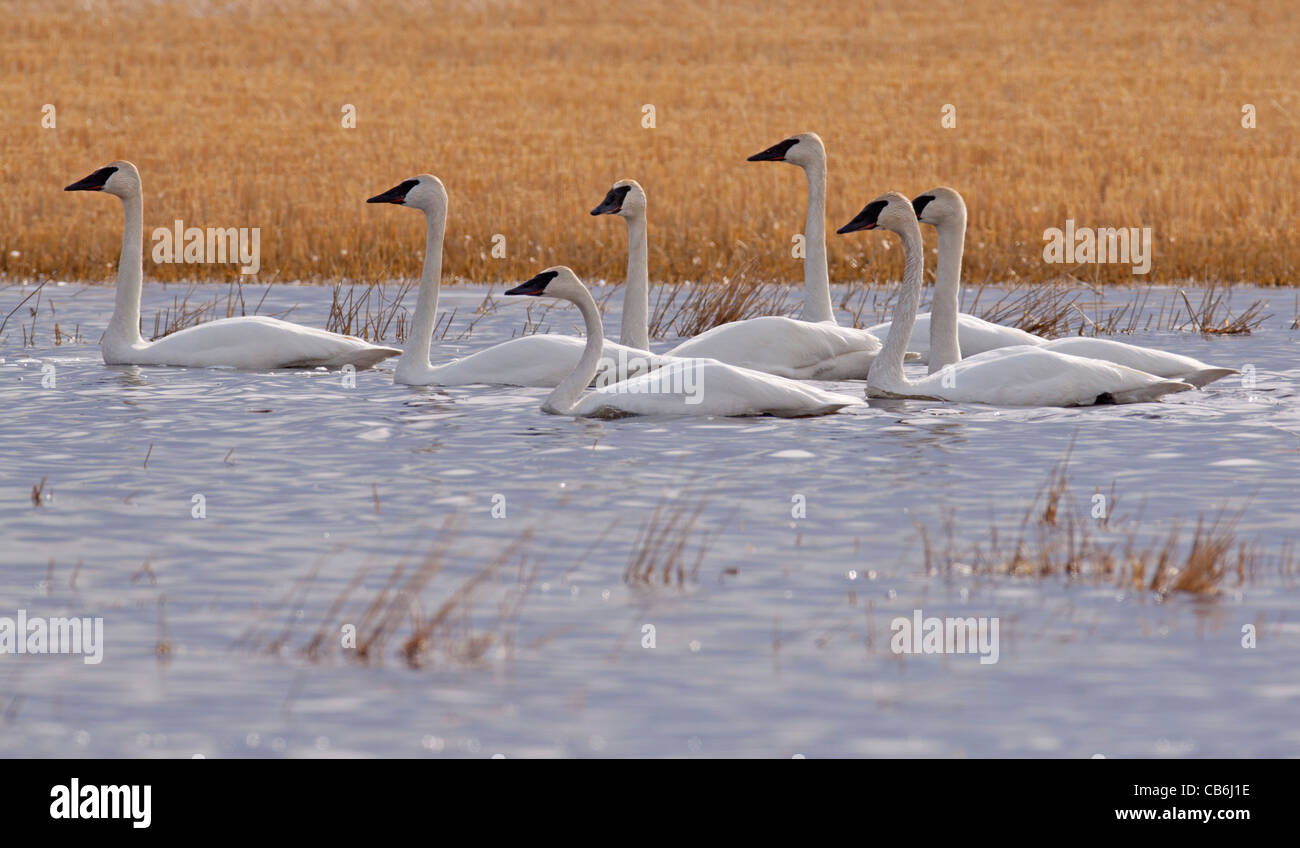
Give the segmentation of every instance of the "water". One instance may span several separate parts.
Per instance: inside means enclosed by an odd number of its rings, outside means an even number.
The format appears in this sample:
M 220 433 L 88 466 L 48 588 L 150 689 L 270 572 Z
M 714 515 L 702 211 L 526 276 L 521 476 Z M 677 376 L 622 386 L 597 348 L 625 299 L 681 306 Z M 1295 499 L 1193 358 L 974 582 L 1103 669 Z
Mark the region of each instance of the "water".
M 1013 528 L 1073 439 L 1071 510 L 1088 521 L 1093 491 L 1115 488 L 1126 527 L 1151 540 L 1225 505 L 1239 512 L 1239 533 L 1271 550 L 1300 538 L 1294 519 L 1300 448 L 1291 294 L 1238 288 L 1233 305 L 1266 298 L 1274 315 L 1254 335 L 1226 338 L 1153 331 L 1130 339 L 1256 373 L 1253 389 L 1234 378 L 1156 405 L 1020 411 L 895 401 L 816 420 L 755 419 L 574 421 L 538 411 L 545 390 L 476 387 L 435 389 L 393 386 L 390 367 L 361 373 L 348 389 L 339 374 L 105 367 L 96 344 L 112 306 L 108 287 L 49 286 L 62 330 L 78 325 L 87 343 L 53 346 L 49 321 L 38 317 L 36 346 L 23 347 L 17 312 L 0 340 L 0 616 L 102 616 L 104 661 L 89 666 L 76 656 L 0 656 L 0 754 L 7 756 L 1024 756 L 1267 756 L 1300 754 L 1299 591 L 1288 575 L 1268 568 L 1212 598 L 1132 592 L 1112 582 L 925 573 L 918 526 L 939 542 L 947 519 L 958 549 L 987 544 L 992 524 Z M 441 551 L 441 570 L 419 594 L 421 621 L 527 532 L 533 535 L 475 589 L 464 619 L 413 669 L 397 654 L 408 620 L 368 664 L 346 657 L 338 642 L 401 563 L 404 581 L 431 552 Z M 923 615 L 999 618 L 999 662 L 982 665 L 974 655 L 896 655 L 889 649 L 891 620 Z M 688 571 L 707 548 L 686 586 L 630 586 L 623 574 L 657 505 L 703 509 L 681 556 Z M 509 338 L 523 322 L 523 307 L 507 302 L 462 341 L 435 344 L 435 361 Z M 322 326 L 328 288 L 277 287 L 261 310 Z M 465 327 L 483 289 L 445 289 L 443 309 L 459 308 L 451 336 Z M 149 286 L 145 321 L 185 289 Z M 302 652 L 324 620 L 328 652 L 314 660 Z M 558 332 L 578 325 L 577 315 L 557 310 L 547 318 Z M 330 605 L 363 570 L 360 585 L 336 614 Z M 0 315 L 31 290 L 0 290 Z M 1243 648 L 1243 624 L 1257 627 L 1257 647 Z M 42 387 L 43 367 L 52 365 L 56 385 Z M 226 290 L 201 286 L 191 302 Z M 617 295 L 605 323 L 617 327 Z M 45 478 L 42 506 L 30 493 Z

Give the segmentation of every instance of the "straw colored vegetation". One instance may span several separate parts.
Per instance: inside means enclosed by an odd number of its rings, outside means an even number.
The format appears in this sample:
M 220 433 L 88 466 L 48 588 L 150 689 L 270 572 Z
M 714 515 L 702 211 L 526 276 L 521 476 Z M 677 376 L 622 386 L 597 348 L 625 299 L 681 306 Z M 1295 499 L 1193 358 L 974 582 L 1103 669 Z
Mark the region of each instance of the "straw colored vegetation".
M 925 527 L 920 527 L 926 574 L 1032 577 L 1087 582 L 1108 582 L 1164 598 L 1174 593 L 1213 597 L 1228 588 L 1241 586 L 1264 573 L 1293 580 L 1296 574 L 1294 553 L 1288 546 L 1270 555 L 1257 540 L 1244 537 L 1237 531 L 1238 516 L 1222 510 L 1211 517 L 1199 516 L 1192 531 L 1176 525 L 1158 540 L 1142 534 L 1136 522 L 1116 518 L 1117 497 L 1113 486 L 1108 493 L 1096 492 L 1082 504 L 1072 496 L 1068 474 L 1069 454 L 1053 470 L 1010 540 L 994 526 L 985 541 L 971 545 L 958 542 L 951 517 L 944 523 L 944 545 L 937 545 Z
M 456 582 L 441 580 L 450 551 L 444 543 L 416 563 L 399 562 L 379 576 L 370 567 L 362 567 L 334 597 L 312 634 L 296 650 L 313 663 L 337 655 L 362 664 L 382 664 L 386 656 L 395 655 L 413 669 L 436 664 L 474 666 L 487 663 L 489 650 L 509 659 L 513 652 L 518 616 L 538 568 L 524 552 L 533 536 L 529 530 L 503 546 L 499 553 Z M 298 640 L 297 612 L 309 597 L 319 576 L 319 565 L 293 586 L 280 603 L 241 636 L 237 646 L 278 656 Z M 456 520 L 447 520 L 440 534 L 446 540 L 456 535 Z M 453 583 L 439 590 L 442 582 Z
M 745 157 L 799 130 L 820 132 L 830 154 L 829 224 L 840 224 L 883 189 L 917 193 L 941 183 L 960 187 L 972 208 L 967 268 L 972 281 L 1039 281 L 1070 271 L 1092 281 L 1129 281 L 1129 265 L 1056 267 L 1042 262 L 1043 231 L 1073 218 L 1079 226 L 1151 226 L 1155 245 L 1150 282 L 1193 279 L 1293 284 L 1300 255 L 1300 158 L 1294 155 L 1300 101 L 1299 22 L 1291 0 L 997 3 L 830 0 L 821 3 L 658 0 L 542 4 L 511 0 L 256 0 L 0 0 L 5 49 L 0 52 L 0 191 L 0 276 L 108 279 L 116 259 L 121 211 L 109 199 L 63 194 L 60 188 L 113 158 L 129 158 L 141 166 L 146 190 L 146 233 L 181 218 L 190 227 L 262 227 L 261 282 L 304 280 L 373 282 L 416 275 L 423 243 L 420 215 L 363 202 L 402 179 L 425 170 L 443 178 L 452 197 L 445 268 L 449 276 L 485 281 L 518 279 L 560 261 L 588 276 L 621 279 L 625 238 L 621 222 L 587 216 L 614 179 L 634 176 L 650 193 L 652 277 L 662 282 L 716 281 L 738 266 L 767 283 L 800 278 L 790 239 L 802 229 L 804 185 L 793 166 L 745 163 Z M 895 238 L 831 238 L 831 275 L 839 281 L 898 279 L 902 258 Z M 146 277 L 151 280 L 232 278 L 236 268 L 152 263 L 146 243 Z M 1257 128 L 1242 128 L 1243 105 L 1255 106 Z M 946 103 L 955 107 L 956 128 L 939 126 Z M 342 127 L 345 103 L 356 108 L 356 128 Z M 55 106 L 55 129 L 41 126 L 46 103 Z M 492 256 L 495 234 L 505 236 L 505 258 Z M 643 128 L 645 105 L 654 106 L 655 128 Z

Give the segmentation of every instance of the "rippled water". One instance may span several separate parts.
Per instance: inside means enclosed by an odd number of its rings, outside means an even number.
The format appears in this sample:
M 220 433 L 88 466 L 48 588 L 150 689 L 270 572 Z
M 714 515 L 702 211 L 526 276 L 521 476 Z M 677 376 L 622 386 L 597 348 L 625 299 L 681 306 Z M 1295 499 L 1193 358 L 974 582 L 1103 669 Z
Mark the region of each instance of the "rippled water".
M 87 343 L 53 346 L 48 321 L 38 315 L 36 346 L 23 347 L 18 311 L 0 339 L 0 616 L 103 616 L 104 661 L 90 666 L 74 656 L 0 656 L 0 754 L 11 756 L 537 756 L 1048 755 L 1053 756 L 1300 755 L 1299 589 L 1287 575 L 1266 570 L 1210 599 L 1125 592 L 1112 583 L 925 573 L 918 526 L 940 540 L 947 515 L 958 548 L 987 543 L 992 524 L 1012 529 L 1073 440 L 1072 507 L 1086 520 L 1093 491 L 1114 488 L 1131 527 L 1153 539 L 1224 505 L 1240 510 L 1239 531 L 1271 549 L 1300 538 L 1295 518 L 1300 446 L 1292 294 L 1238 288 L 1232 303 L 1269 299 L 1274 315 L 1253 336 L 1218 338 L 1147 332 L 1132 339 L 1256 373 L 1253 389 L 1234 378 L 1156 405 L 1022 411 L 894 401 L 820 419 L 574 421 L 538 411 L 545 390 L 472 387 L 441 390 L 393 386 L 389 367 L 358 374 L 352 389 L 337 374 L 105 367 L 95 344 L 111 310 L 110 288 L 48 287 L 62 330 L 78 325 Z M 422 621 L 527 532 L 533 534 L 476 588 L 470 621 L 421 668 L 408 667 L 396 651 L 408 622 L 370 664 L 331 651 L 313 661 L 301 651 L 324 620 L 331 646 L 403 563 L 403 581 L 434 550 L 443 567 L 419 596 Z M 981 665 L 974 655 L 896 656 L 889 649 L 891 619 L 923 614 L 1000 619 L 1000 661 Z M 704 506 L 682 556 L 688 571 L 708 546 L 686 588 L 629 586 L 623 574 L 657 505 Z M 328 288 L 278 286 L 261 310 L 320 326 L 329 303 Z M 462 341 L 436 343 L 434 361 L 511 337 L 524 313 L 507 302 Z M 450 336 L 465 328 L 483 289 L 444 289 L 443 309 L 459 309 Z M 148 287 L 145 320 L 184 289 Z M 10 312 L 30 289 L 0 290 L 0 315 Z M 558 332 L 578 325 L 577 315 L 556 310 L 548 318 Z M 330 606 L 362 571 L 361 584 L 339 611 Z M 1244 624 L 1258 627 L 1257 648 L 1242 647 Z M 654 625 L 655 648 L 642 647 L 644 625 Z M 42 506 L 32 504 L 32 487 L 45 479 Z M 617 295 L 605 323 L 617 327 Z M 191 517 L 201 494 L 207 517 Z

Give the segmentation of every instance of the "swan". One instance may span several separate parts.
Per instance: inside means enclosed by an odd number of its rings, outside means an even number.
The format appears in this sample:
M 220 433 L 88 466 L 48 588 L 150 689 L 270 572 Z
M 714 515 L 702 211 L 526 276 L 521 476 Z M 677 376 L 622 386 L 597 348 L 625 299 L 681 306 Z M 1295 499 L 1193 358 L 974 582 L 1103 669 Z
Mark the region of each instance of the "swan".
M 568 336 L 545 334 L 525 336 L 507 341 L 443 365 L 430 366 L 429 355 L 437 314 L 448 197 L 441 180 L 423 173 L 369 199 L 367 203 L 388 203 L 422 210 L 426 219 L 426 243 L 422 273 L 410 335 L 394 372 L 394 383 L 408 385 L 458 385 L 489 384 L 542 387 L 556 387 L 574 368 L 585 350 L 582 340 Z M 642 349 L 605 341 L 596 376 L 600 384 L 618 381 L 666 364 L 668 360 Z
M 152 342 L 145 341 L 140 332 L 140 304 L 142 284 L 143 215 L 142 184 L 138 169 L 129 161 L 115 161 L 66 187 L 64 191 L 99 191 L 119 197 L 124 209 L 124 226 L 113 311 L 100 348 L 107 365 L 156 365 L 198 367 L 225 367 L 254 370 L 297 367 L 344 367 L 367 368 L 402 351 L 395 348 L 373 345 L 360 338 L 328 332 L 264 316 L 234 317 L 212 321 L 178 331 Z
M 590 211 L 590 216 L 617 215 L 624 218 L 627 224 L 628 242 L 628 259 L 621 320 L 620 344 L 643 351 L 649 351 L 648 322 L 649 307 L 648 246 L 646 208 L 646 195 L 639 183 L 629 178 L 615 182 L 601 203 Z
M 556 297 L 577 305 L 586 325 L 585 349 L 575 368 L 548 396 L 540 408 L 546 413 L 584 417 L 612 418 L 633 415 L 759 416 L 804 417 L 832 413 L 847 406 L 861 405 L 861 400 L 808 386 L 802 383 L 733 366 L 711 359 L 678 359 L 650 373 L 583 393 L 597 371 L 602 352 L 603 332 L 598 307 L 587 288 L 568 266 L 553 266 L 505 293 L 511 295 Z
M 963 353 L 978 353 L 991 348 L 977 345 L 968 350 L 966 321 L 976 322 L 980 320 L 958 312 L 960 277 L 967 216 L 964 201 L 959 192 L 951 188 L 939 187 L 914 198 L 912 204 L 920 222 L 934 225 L 938 234 L 938 253 L 934 299 L 932 309 L 934 315 L 941 316 L 930 329 L 930 373 L 960 359 Z M 1234 369 L 1216 367 L 1190 357 L 1112 340 L 1081 337 L 1072 337 L 1038 342 L 1046 349 L 1081 357 L 1102 360 L 1136 369 L 1156 376 L 1182 380 L 1198 387 L 1240 372 Z M 957 315 L 962 323 L 960 347 L 944 348 L 944 338 L 951 338 L 952 317 Z M 979 322 L 1003 330 L 1011 329 Z
M 959 306 L 959 286 L 960 258 L 965 230 L 966 208 L 960 197 L 956 195 L 956 205 L 950 205 L 947 196 L 943 194 L 944 199 L 939 205 L 954 223 L 960 216 L 960 233 L 955 233 L 956 225 L 938 228 L 938 260 L 931 311 L 917 316 L 909 347 L 921 354 L 931 374 L 960 359 L 963 353 L 968 356 L 1012 345 L 1040 345 L 1048 341 L 1042 337 L 1019 329 L 998 324 L 961 312 Z M 913 201 L 915 212 L 922 223 L 934 223 L 930 218 L 937 210 L 923 214 L 924 205 L 935 198 L 924 195 Z M 891 321 L 871 326 L 868 330 L 884 338 L 891 329 Z M 956 267 L 951 261 L 954 250 L 957 257 Z M 932 322 L 940 323 L 940 327 L 932 327 Z M 935 189 L 940 192 L 951 190 Z
M 663 355 L 670 358 L 710 358 L 732 365 L 792 379 L 842 380 L 864 379 L 881 347 L 879 338 L 861 330 L 836 326 L 833 319 L 826 267 L 824 227 L 825 155 L 821 141 L 815 134 L 805 134 L 783 142 L 783 154 L 796 156 L 786 161 L 807 162 L 809 170 L 808 253 L 805 259 L 805 300 L 803 320 L 779 316 L 764 316 L 722 324 L 681 343 Z M 619 214 L 627 219 L 629 231 L 628 276 L 623 318 L 623 342 L 635 338 L 637 344 L 647 343 L 648 284 L 645 192 L 634 180 L 620 180 L 592 214 Z
M 1000 348 L 958 361 L 920 380 L 909 380 L 903 372 L 903 354 L 915 322 L 923 274 L 923 245 L 916 215 L 910 200 L 896 192 L 889 192 L 867 204 L 839 233 L 884 228 L 900 236 L 905 252 L 904 278 L 890 334 L 868 378 L 867 395 L 873 397 L 915 398 L 1011 406 L 1070 406 L 1151 401 L 1169 393 L 1193 389 L 1189 383 L 1164 379 L 1124 366 L 1049 350 L 1042 346 L 1020 345 Z M 956 338 L 946 340 L 955 348 Z
M 807 203 L 804 235 L 805 241 L 805 253 L 803 261 L 805 283 L 804 300 L 800 317 L 803 321 L 836 323 L 831 298 L 827 257 L 825 223 L 825 208 L 827 188 L 827 159 L 824 143 L 817 133 L 799 133 L 749 157 L 748 162 L 784 162 L 795 165 L 804 171 L 807 183 Z

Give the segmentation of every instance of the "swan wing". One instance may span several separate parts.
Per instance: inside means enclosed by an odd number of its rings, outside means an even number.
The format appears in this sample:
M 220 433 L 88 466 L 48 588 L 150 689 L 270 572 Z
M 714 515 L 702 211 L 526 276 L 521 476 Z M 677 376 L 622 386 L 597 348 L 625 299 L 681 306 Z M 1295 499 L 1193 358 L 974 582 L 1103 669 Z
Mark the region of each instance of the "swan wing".
M 1180 379 L 1200 388 L 1218 379 L 1241 373 L 1234 369 L 1216 367 L 1191 357 L 1112 340 L 1084 337 L 1070 337 L 1047 342 L 1045 347 L 1050 350 L 1091 359 L 1103 360 L 1166 378 Z
M 784 417 L 801 417 L 828 414 L 845 407 L 863 403 L 857 398 L 831 392 L 793 380 L 731 365 L 711 359 L 677 359 L 653 372 L 588 393 L 579 402 L 573 414 L 585 417 L 615 417 L 629 415 L 741 416 L 770 415 Z
M 585 339 L 555 334 L 538 334 L 513 339 L 471 354 L 449 363 L 431 368 L 421 377 L 401 380 L 407 384 L 430 385 L 465 385 L 484 384 L 553 388 L 575 370 L 585 348 Z M 606 340 L 603 345 L 602 360 L 593 385 L 603 385 L 653 370 L 669 362 L 669 358 Z
M 958 333 L 962 356 L 971 356 L 1004 347 L 1020 345 L 1040 345 L 1048 341 L 1041 337 L 1016 328 L 993 323 L 965 313 L 960 313 L 958 319 Z M 928 365 L 929 354 L 931 313 L 918 314 L 907 348 L 918 353 L 923 361 Z M 893 321 L 870 326 L 866 331 L 880 338 L 887 338 Z
M 243 316 L 212 321 L 179 331 L 115 357 L 130 362 L 110 364 L 134 364 L 200 367 L 226 367 L 255 370 L 279 368 L 340 367 L 350 364 L 358 368 L 367 368 L 402 351 L 395 348 L 374 345 L 360 338 L 330 332 L 263 316 Z
M 1192 389 L 1189 383 L 1166 379 L 1114 363 L 1075 356 L 1036 346 L 1016 346 L 989 351 L 963 360 L 949 368 L 910 383 L 916 396 L 933 397 L 951 401 L 1010 406 L 1082 406 L 1100 403 L 1123 403 L 1155 400 L 1162 395 Z
M 715 359 L 723 363 L 793 379 L 864 379 L 881 346 L 879 338 L 865 331 L 826 323 L 815 323 L 777 316 L 765 316 L 717 326 L 680 344 L 668 352 L 668 356 Z

